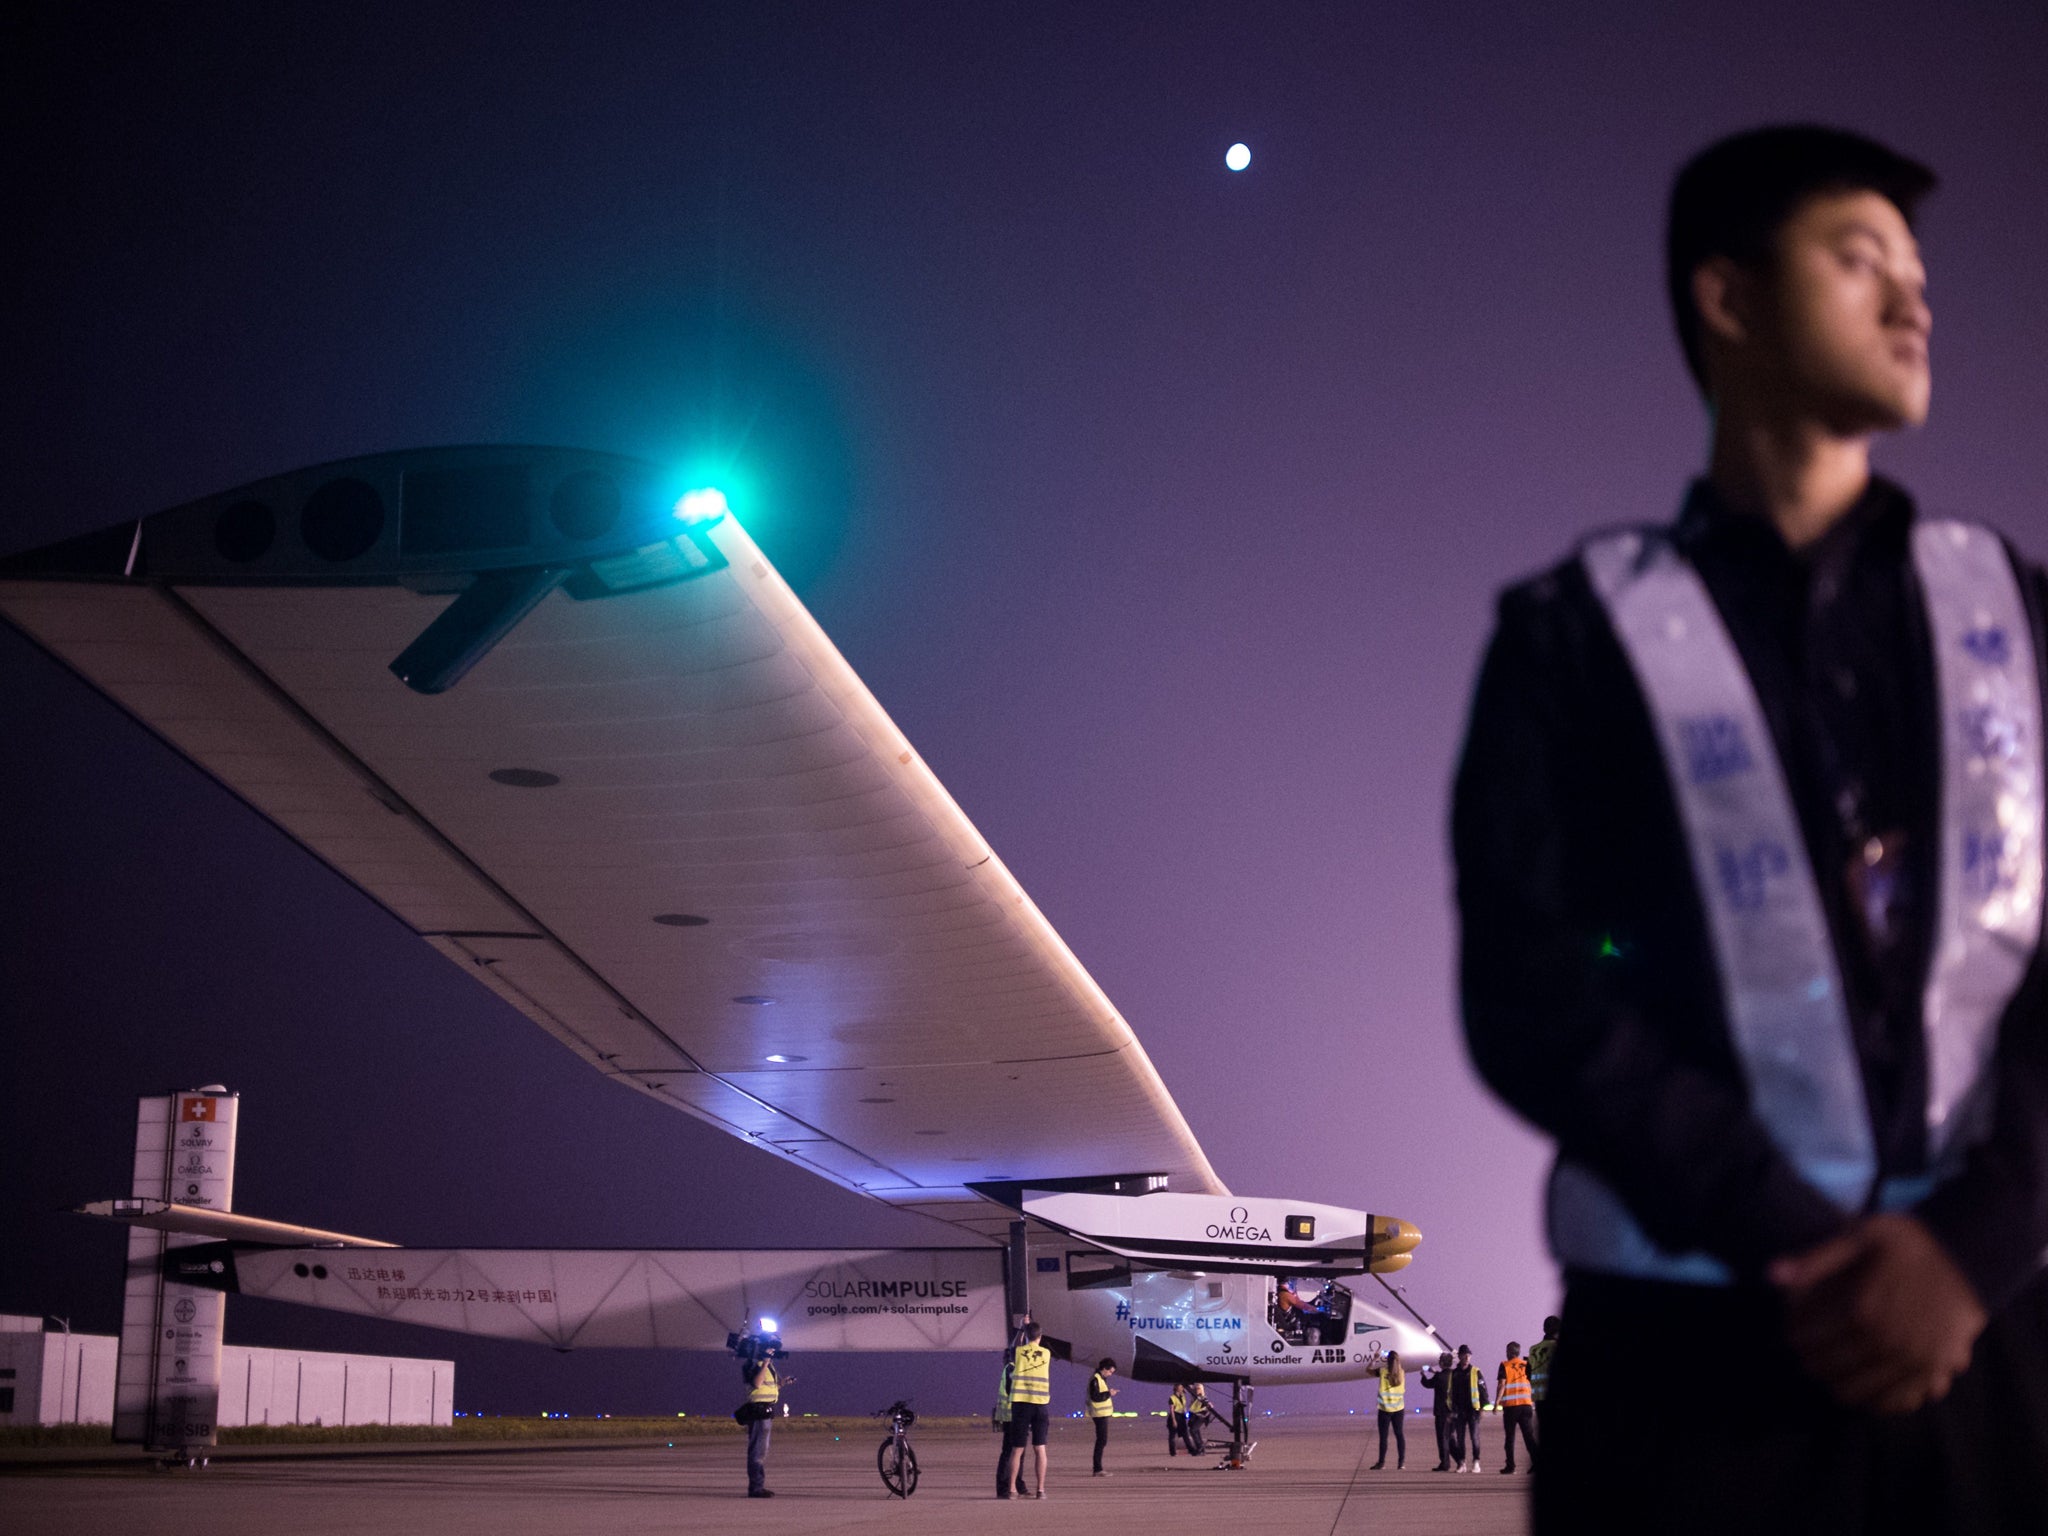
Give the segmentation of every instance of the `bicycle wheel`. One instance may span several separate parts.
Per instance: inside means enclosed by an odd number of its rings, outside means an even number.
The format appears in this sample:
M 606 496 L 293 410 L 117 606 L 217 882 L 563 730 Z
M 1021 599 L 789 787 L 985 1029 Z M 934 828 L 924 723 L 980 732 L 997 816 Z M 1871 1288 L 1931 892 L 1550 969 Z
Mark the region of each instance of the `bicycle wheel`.
M 885 1486 L 893 1496 L 907 1498 L 915 1492 L 919 1474 L 914 1452 L 907 1443 L 899 1447 L 894 1437 L 883 1440 L 878 1449 L 878 1471 Z

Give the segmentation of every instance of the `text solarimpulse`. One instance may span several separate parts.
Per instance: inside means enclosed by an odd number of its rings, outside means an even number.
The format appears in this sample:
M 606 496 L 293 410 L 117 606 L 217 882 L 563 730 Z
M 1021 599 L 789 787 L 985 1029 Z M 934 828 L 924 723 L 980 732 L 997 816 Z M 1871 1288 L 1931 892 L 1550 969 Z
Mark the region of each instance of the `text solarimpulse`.
M 872 1280 L 847 1281 L 818 1280 L 805 1283 L 802 1294 L 809 1299 L 899 1299 L 966 1297 L 972 1290 L 969 1282 L 958 1280 Z

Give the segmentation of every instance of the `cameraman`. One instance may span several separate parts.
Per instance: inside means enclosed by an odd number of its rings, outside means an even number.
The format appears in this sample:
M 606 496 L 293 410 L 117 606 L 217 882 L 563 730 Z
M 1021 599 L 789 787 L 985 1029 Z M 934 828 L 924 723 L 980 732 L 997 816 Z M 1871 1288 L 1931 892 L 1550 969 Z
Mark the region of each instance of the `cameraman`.
M 774 1492 L 765 1486 L 765 1464 L 770 1442 L 773 1419 L 780 1409 L 780 1386 L 785 1381 L 794 1383 L 794 1375 L 779 1376 L 772 1362 L 772 1356 L 781 1352 L 767 1339 L 748 1339 L 739 1354 L 742 1379 L 748 1390 L 748 1395 L 740 1411 L 747 1433 L 747 1496 L 751 1498 L 771 1498 Z

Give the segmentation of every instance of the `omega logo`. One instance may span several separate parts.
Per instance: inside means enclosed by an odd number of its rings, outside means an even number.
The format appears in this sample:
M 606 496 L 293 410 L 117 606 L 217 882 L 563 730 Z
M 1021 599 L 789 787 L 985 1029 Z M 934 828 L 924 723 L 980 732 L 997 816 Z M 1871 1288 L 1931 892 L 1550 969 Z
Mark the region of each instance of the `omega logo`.
M 1211 1239 L 1228 1239 L 1241 1242 L 1271 1242 L 1270 1231 L 1263 1227 L 1250 1224 L 1248 1208 L 1240 1205 L 1230 1209 L 1228 1224 L 1211 1224 L 1205 1227 L 1205 1235 Z

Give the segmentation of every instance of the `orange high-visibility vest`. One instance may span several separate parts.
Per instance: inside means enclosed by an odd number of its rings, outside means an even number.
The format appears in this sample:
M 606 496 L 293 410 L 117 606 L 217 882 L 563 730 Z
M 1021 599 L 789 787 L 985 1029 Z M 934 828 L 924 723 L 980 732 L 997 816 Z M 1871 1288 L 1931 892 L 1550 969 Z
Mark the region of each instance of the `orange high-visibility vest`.
M 1501 1368 L 1503 1379 L 1499 1391 L 1499 1403 L 1503 1409 L 1519 1406 L 1533 1406 L 1534 1399 L 1529 1377 L 1527 1361 L 1519 1357 L 1502 1362 Z

